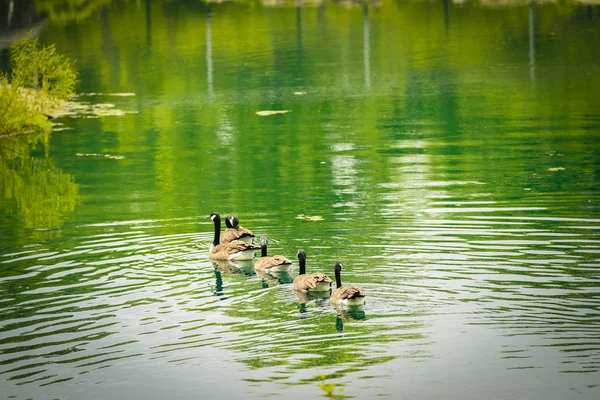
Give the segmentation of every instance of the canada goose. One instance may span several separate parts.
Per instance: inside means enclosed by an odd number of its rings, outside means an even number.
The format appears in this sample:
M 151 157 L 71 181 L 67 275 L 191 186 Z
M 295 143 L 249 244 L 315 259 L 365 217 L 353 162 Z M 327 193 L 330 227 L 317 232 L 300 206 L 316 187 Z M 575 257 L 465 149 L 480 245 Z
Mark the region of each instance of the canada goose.
M 263 235 L 260 240 L 261 246 L 261 257 L 255 262 L 254 269 L 258 271 L 267 273 L 276 272 L 289 271 L 292 264 L 290 260 L 285 257 L 280 255 L 272 256 L 267 256 L 267 238 Z
M 214 239 L 209 251 L 209 258 L 216 260 L 248 260 L 253 258 L 255 253 L 260 248 L 250 244 L 238 241 L 220 244 L 219 240 L 220 236 L 220 231 L 221 225 L 220 214 L 216 212 L 212 212 L 209 217 L 213 220 L 214 226 Z
M 239 218 L 236 216 L 227 216 L 225 221 L 227 228 L 221 237 L 221 243 L 228 243 L 234 241 L 240 241 L 251 244 L 254 244 L 254 240 L 255 236 L 251 231 L 245 228 L 239 226 Z
M 332 281 L 326 274 L 319 272 L 308 274 L 306 274 L 306 254 L 304 250 L 299 250 L 297 254 L 299 262 L 299 275 L 293 280 L 293 289 L 302 292 L 319 292 L 331 290 Z
M 335 265 L 336 289 L 331 293 L 330 302 L 332 305 L 345 307 L 348 306 L 361 306 L 365 304 L 365 297 L 366 295 L 360 287 L 354 286 L 342 286 L 341 279 L 342 262 L 336 262 Z

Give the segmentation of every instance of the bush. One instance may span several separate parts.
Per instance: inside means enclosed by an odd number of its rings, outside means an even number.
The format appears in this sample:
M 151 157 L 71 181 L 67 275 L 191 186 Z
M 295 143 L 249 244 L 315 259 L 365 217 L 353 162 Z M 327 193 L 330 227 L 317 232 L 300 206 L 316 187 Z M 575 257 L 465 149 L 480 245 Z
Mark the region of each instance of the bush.
M 57 53 L 54 45 L 46 46 L 40 46 L 37 39 L 33 40 L 28 38 L 15 43 L 11 49 L 11 55 L 12 73 L 0 75 L 0 135 L 5 135 L 25 132 L 37 128 L 48 128 L 48 115 L 74 94 L 74 90 L 77 73 L 73 70 L 69 59 Z

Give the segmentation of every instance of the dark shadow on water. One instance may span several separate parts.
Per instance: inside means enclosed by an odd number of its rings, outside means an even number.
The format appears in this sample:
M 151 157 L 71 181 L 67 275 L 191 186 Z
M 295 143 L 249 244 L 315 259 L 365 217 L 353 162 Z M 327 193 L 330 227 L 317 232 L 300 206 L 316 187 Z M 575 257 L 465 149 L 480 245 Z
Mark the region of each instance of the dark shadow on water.
M 47 20 L 43 15 L 37 11 L 33 1 L 29 0 L 9 0 L 0 2 L 0 49 L 5 49 L 10 47 L 15 42 L 27 38 L 31 34 L 32 37 L 37 37 L 42 29 L 45 25 Z

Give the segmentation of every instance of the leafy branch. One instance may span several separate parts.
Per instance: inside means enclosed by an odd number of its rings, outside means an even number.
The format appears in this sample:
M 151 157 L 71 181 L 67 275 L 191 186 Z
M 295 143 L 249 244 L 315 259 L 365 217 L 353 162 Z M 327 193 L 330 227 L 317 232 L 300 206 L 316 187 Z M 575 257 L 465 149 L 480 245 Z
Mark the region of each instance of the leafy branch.
M 26 38 L 13 45 L 11 49 L 11 58 L 12 70 L 11 74 L 5 73 L 0 74 L 0 135 L 4 135 L 21 132 L 36 127 L 42 127 L 47 125 L 47 115 L 54 109 L 58 107 L 66 100 L 73 96 L 77 73 L 71 66 L 70 60 L 57 52 L 54 45 L 44 46 L 39 45 L 38 40 Z

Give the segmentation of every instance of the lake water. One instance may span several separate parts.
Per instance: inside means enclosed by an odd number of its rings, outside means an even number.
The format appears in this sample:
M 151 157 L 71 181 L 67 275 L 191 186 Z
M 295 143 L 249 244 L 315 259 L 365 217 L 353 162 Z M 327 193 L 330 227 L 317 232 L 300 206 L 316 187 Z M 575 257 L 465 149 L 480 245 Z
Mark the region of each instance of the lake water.
M 600 390 L 600 5 L 578 3 L 422 2 L 382 1 L 378 3 L 228 3 L 207 5 L 197 1 L 64 3 L 39 1 L 16 9 L 14 15 L 33 22 L 42 43 L 52 43 L 72 60 L 80 75 L 77 115 L 58 119 L 50 138 L 2 141 L 0 160 L 0 397 L 17 399 L 198 398 L 319 398 L 326 394 L 318 384 L 337 384 L 332 397 L 410 399 L 598 399 Z M 286 281 L 256 276 L 251 265 L 213 265 L 206 256 L 212 237 L 211 211 L 238 215 L 243 226 L 269 238 L 269 253 L 294 258 L 298 248 L 306 249 L 308 270 L 332 273 L 335 260 L 344 262 L 343 282 L 361 285 L 368 295 L 363 312 L 338 313 L 324 298 L 301 302 Z M 290 112 L 264 117 L 255 113 L 275 110 Z

